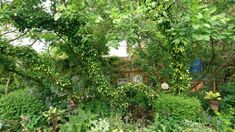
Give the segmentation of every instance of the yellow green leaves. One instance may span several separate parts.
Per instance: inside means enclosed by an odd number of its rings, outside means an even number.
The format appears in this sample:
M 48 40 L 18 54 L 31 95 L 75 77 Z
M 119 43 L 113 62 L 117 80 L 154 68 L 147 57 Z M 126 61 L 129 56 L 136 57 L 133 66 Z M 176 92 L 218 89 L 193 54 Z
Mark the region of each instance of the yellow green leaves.
M 208 100 L 219 100 L 220 101 L 221 100 L 221 96 L 219 92 L 208 91 L 210 92 L 206 92 L 206 96 L 204 98 Z
M 210 39 L 210 37 L 212 37 L 217 40 L 221 40 L 226 38 L 226 36 L 225 35 L 228 30 L 226 26 L 230 19 L 228 18 L 227 17 L 225 13 L 217 13 L 217 11 L 216 7 L 202 6 L 200 6 L 200 11 L 199 9 L 196 15 L 192 17 L 192 28 L 194 29 L 192 38 L 198 41 L 209 41 Z
M 209 41 L 210 40 L 210 36 L 208 35 L 202 35 L 198 34 L 200 35 L 194 34 L 193 33 L 193 38 L 199 41 Z
M 192 25 L 194 29 L 199 29 L 200 28 L 200 24 L 194 24 Z

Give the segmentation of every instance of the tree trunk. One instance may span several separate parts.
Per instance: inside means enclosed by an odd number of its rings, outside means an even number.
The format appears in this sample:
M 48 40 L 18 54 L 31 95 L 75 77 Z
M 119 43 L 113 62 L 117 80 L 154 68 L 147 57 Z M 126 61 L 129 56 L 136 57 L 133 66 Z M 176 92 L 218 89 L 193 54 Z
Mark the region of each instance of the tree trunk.
M 5 93 L 7 96 L 8 92 L 8 89 L 10 82 L 11 75 L 9 75 L 6 85 L 5 89 Z M 0 0 L 0 1 L 1 1 L 2 0 Z

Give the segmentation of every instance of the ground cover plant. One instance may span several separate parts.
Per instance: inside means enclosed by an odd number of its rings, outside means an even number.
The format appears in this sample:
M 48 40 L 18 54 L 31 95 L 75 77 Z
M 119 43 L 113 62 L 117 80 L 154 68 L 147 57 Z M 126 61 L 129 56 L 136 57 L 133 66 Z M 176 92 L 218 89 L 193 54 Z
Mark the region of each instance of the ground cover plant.
M 235 131 L 234 119 L 235 57 L 235 2 L 231 0 L 113 0 L 0 0 L 0 131 L 11 131 L 66 132 L 91 131 L 98 132 L 141 131 L 152 132 L 191 131 L 195 132 L 208 131 Z M 110 48 L 119 48 L 119 42 L 125 42 L 128 55 L 123 62 L 123 57 L 109 57 Z M 139 71 L 143 72 L 143 76 L 131 77 Z M 117 81 L 124 78 L 123 83 Z

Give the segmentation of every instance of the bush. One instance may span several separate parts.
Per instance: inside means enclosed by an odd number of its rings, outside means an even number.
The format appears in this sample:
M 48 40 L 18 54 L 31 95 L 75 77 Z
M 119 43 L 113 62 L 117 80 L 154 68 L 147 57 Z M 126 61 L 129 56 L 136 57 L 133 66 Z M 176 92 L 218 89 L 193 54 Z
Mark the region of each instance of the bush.
M 1 85 L 0 83 L 0 97 L 4 95 L 5 94 L 5 90 L 4 85 Z
M 112 92 L 112 104 L 118 111 L 126 116 L 129 114 L 131 114 L 132 118 L 133 121 L 137 121 L 139 119 L 151 119 L 152 117 L 152 107 L 154 99 L 157 97 L 156 92 L 151 88 L 145 85 L 140 83 L 141 84 L 134 84 L 136 85 L 130 84 L 123 85 L 114 90 L 114 92 Z
M 229 82 L 229 83 L 222 86 L 221 89 L 222 100 L 220 106 L 223 117 L 222 115 L 220 119 L 222 123 L 220 124 L 222 125 L 223 123 L 224 127 L 228 127 L 229 129 L 229 127 L 233 129 L 235 129 L 235 107 L 234 109 L 235 103 L 235 82 Z
M 91 111 L 93 113 L 104 116 L 109 116 L 111 113 L 111 108 L 110 104 L 106 101 L 101 99 L 94 99 L 90 100 L 81 104 L 80 107 L 80 108 L 85 110 L 86 111 Z
M 230 107 L 235 106 L 235 82 L 231 82 L 227 84 L 226 84 L 221 87 L 221 94 L 223 98 L 221 104 L 222 102 L 222 108 L 228 109 L 226 108 Z
M 9 126 L 9 128 L 15 129 L 19 129 L 20 125 L 20 116 L 23 115 L 39 115 L 41 110 L 42 111 L 43 111 L 45 107 L 44 106 L 43 102 L 42 102 L 35 97 L 30 95 L 27 90 L 23 89 L 21 89 L 10 93 L 10 94 L 7 95 L 0 98 L 0 120 L 4 121 L 4 126 Z
M 163 94 L 155 101 L 154 106 L 154 107 L 157 113 L 158 113 L 165 119 L 184 120 L 186 119 L 194 121 L 198 120 L 199 114 L 201 109 L 201 105 L 199 100 L 195 98 L 183 97 L 179 96 L 175 96 L 167 94 Z
M 211 131 L 213 130 L 206 125 L 207 124 L 195 122 L 187 120 L 180 120 L 182 121 L 172 119 L 168 120 L 165 120 L 160 117 L 159 114 L 156 114 L 155 118 L 155 122 L 147 127 L 145 131 L 148 132 L 180 132 L 207 132 L 211 130 Z

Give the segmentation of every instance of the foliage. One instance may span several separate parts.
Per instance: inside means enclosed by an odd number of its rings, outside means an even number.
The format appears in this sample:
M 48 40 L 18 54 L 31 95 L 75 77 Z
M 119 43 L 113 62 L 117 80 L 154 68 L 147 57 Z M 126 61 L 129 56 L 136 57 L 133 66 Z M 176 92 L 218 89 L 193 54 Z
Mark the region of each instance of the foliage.
M 110 127 L 109 122 L 108 123 L 106 119 L 103 119 L 99 118 L 99 119 L 91 121 L 91 126 L 92 124 L 91 131 L 97 132 L 102 131 L 104 131 L 105 132 L 109 130 Z
M 225 128 L 230 128 L 235 129 L 234 122 L 235 124 L 235 111 L 234 107 L 235 103 L 234 101 L 235 97 L 234 94 L 235 96 L 235 88 L 234 90 L 235 83 L 233 82 L 229 82 L 229 83 L 222 86 L 221 89 L 221 93 L 223 96 L 223 100 L 221 102 L 221 115 L 219 116 L 222 121 L 221 125 L 224 125 Z
M 92 120 L 95 120 L 97 117 L 97 115 L 92 113 L 89 111 L 85 111 L 81 109 L 78 109 L 78 114 L 76 115 L 69 115 L 68 118 L 69 118 L 68 122 L 65 123 L 67 124 L 63 124 L 59 125 L 60 131 L 64 132 L 65 131 L 69 131 L 73 132 L 74 130 L 74 132 L 79 131 L 85 131 L 89 130 L 91 126 Z
M 215 81 L 221 84 L 234 75 L 235 27 L 234 2 L 225 0 L 210 1 L 195 0 L 191 1 L 181 0 L 105 0 L 0 0 L 0 115 L 0 119 L 11 117 L 19 129 L 19 116 L 23 113 L 28 119 L 21 121 L 22 127 L 29 130 L 36 130 L 41 121 L 39 114 L 41 110 L 45 111 L 43 103 L 56 108 L 51 108 L 45 114 L 52 124 L 52 131 L 56 131 L 57 123 L 62 123 L 60 129 L 65 131 L 69 129 L 77 131 L 84 131 L 92 129 L 122 131 L 142 131 L 148 120 L 152 120 L 154 113 L 153 106 L 161 116 L 155 118 L 156 129 L 165 129 L 183 131 L 187 127 L 196 131 L 195 127 L 204 128 L 204 124 L 195 123 L 200 111 L 200 102 L 196 99 L 174 95 L 184 95 L 188 94 L 192 77 L 188 71 L 192 61 L 196 58 L 201 58 L 203 65 L 203 70 L 198 73 L 199 82 L 205 78 L 211 88 L 211 82 Z M 129 84 L 114 88 L 115 75 L 122 68 L 118 59 L 103 57 L 107 55 L 110 47 L 117 47 L 118 42 L 127 40 L 129 56 L 135 60 L 135 68 L 144 70 L 148 75 L 147 85 L 141 84 Z M 220 91 L 223 98 L 221 102 L 221 115 L 215 119 L 217 127 L 217 118 L 226 127 L 232 127 L 234 112 L 234 93 L 226 91 Z M 75 115 L 68 115 L 69 119 L 66 123 L 66 118 L 61 119 L 61 108 L 70 111 L 68 100 L 72 101 L 74 108 L 80 107 L 91 112 L 85 112 L 81 110 L 77 113 L 67 112 Z M 173 95 L 163 95 L 157 100 L 156 90 L 163 82 L 167 82 L 171 88 L 167 91 Z M 45 51 L 37 52 L 34 48 L 39 43 L 45 45 Z M 14 91 L 20 88 L 29 88 L 34 97 L 23 90 Z M 122 113 L 115 119 L 111 116 L 112 112 Z M 132 124 L 137 122 L 142 120 L 142 125 Z M 12 119 L 4 119 L 4 128 L 7 121 Z M 98 118 L 95 114 L 106 117 Z M 208 99 L 218 98 L 208 96 Z M 33 42 L 24 42 L 25 39 Z M 232 84 L 230 90 L 234 90 Z M 24 91 L 23 95 L 20 91 Z
M 168 119 L 175 120 L 182 120 L 186 119 L 194 121 L 197 121 L 201 110 L 201 105 L 199 100 L 195 98 L 184 97 L 180 96 L 175 96 L 167 94 L 161 94 L 157 100 L 155 100 L 154 105 L 155 111 L 160 114 L 162 118 L 168 120 Z
M 143 131 L 144 126 L 141 123 L 133 124 L 123 121 L 121 116 L 117 114 L 111 116 L 106 118 L 99 118 L 99 116 L 88 111 L 89 112 L 86 112 L 82 110 L 78 110 L 78 115 L 70 115 L 69 117 L 69 121 L 65 124 L 61 124 L 60 126 L 60 130 L 61 132 L 65 131 L 69 131 L 73 132 L 78 131 L 92 131 L 96 132 L 101 131 L 111 131 L 115 132 L 126 131 Z
M 22 131 L 34 131 L 41 130 L 42 127 L 43 129 L 44 122 L 43 124 L 41 123 L 39 127 L 38 123 L 39 123 L 45 120 L 44 117 L 43 117 L 40 115 L 28 115 L 24 116 L 21 116 L 21 119 L 20 124 L 22 128 Z
M 145 125 L 142 121 L 133 123 L 128 122 L 128 120 L 122 119 L 121 115 L 116 114 L 114 115 L 113 115 L 108 118 L 106 118 L 107 122 L 108 122 L 110 127 L 109 126 L 109 131 L 117 132 L 124 131 L 144 131 Z
M 167 120 L 160 118 L 161 117 L 157 114 L 155 117 L 155 119 L 154 123 L 153 123 L 146 128 L 146 132 L 160 132 L 177 131 L 181 131 L 186 132 L 190 131 L 195 132 L 206 132 L 212 130 L 212 131 L 214 130 L 210 128 L 204 124 L 195 122 L 188 120 L 185 119 L 185 120 L 178 121 L 173 119 L 169 120 Z
M 216 112 L 217 118 L 216 116 L 217 122 L 216 126 L 219 127 L 220 131 L 232 131 L 235 127 L 234 123 L 234 119 L 235 109 L 233 108 L 229 108 L 225 111 L 227 112 Z
M 89 111 L 95 114 L 101 115 L 105 117 L 106 116 L 110 116 L 111 112 L 111 107 L 109 103 L 109 102 L 106 101 L 101 99 L 94 99 L 92 100 L 91 100 L 87 102 L 85 102 L 79 106 L 80 108 L 86 111 Z
M 204 98 L 207 100 L 216 100 L 220 101 L 221 100 L 221 96 L 219 92 L 208 91 L 210 92 L 206 92 L 206 96 Z
M 223 99 L 221 103 L 222 107 L 222 109 L 227 110 L 225 109 L 233 106 L 235 105 L 234 99 L 235 101 L 235 82 L 229 82 L 229 83 L 222 86 L 221 89 L 221 93 L 223 97 Z
M 43 114 L 47 119 L 49 121 L 53 120 L 55 117 L 58 121 L 59 120 L 63 117 L 60 117 L 63 115 L 64 111 L 56 108 L 50 107 L 48 111 L 44 112 L 43 113 Z
M 5 125 L 9 125 L 10 129 L 14 130 L 15 129 L 19 129 L 20 121 L 20 116 L 29 115 L 34 116 L 32 115 L 36 115 L 39 116 L 41 111 L 45 110 L 45 106 L 42 101 L 38 100 L 37 97 L 33 97 L 32 94 L 31 96 L 27 89 L 21 89 L 13 92 L 8 95 L 4 96 L 0 98 L 0 119 L 4 121 L 4 127 Z M 38 121 L 37 126 L 39 125 L 43 122 L 39 122 Z
M 111 94 L 112 96 L 112 104 L 114 108 L 125 115 L 126 114 L 130 112 L 132 114 L 132 118 L 135 120 L 140 119 L 138 118 L 143 118 L 147 119 L 152 117 L 152 112 L 151 112 L 154 99 L 157 97 L 156 92 L 151 88 L 141 83 L 137 84 L 132 84 L 128 83 L 130 84 L 123 85 L 115 89 L 114 90 Z
M 0 85 L 0 97 L 5 94 L 5 87 L 2 85 Z
M 62 119 L 64 112 L 64 110 L 61 110 L 56 108 L 50 107 L 48 111 L 44 112 L 43 111 L 43 116 L 46 117 L 49 122 L 49 125 L 51 122 L 52 126 L 52 130 L 50 131 L 55 132 L 58 126 L 58 121 Z

